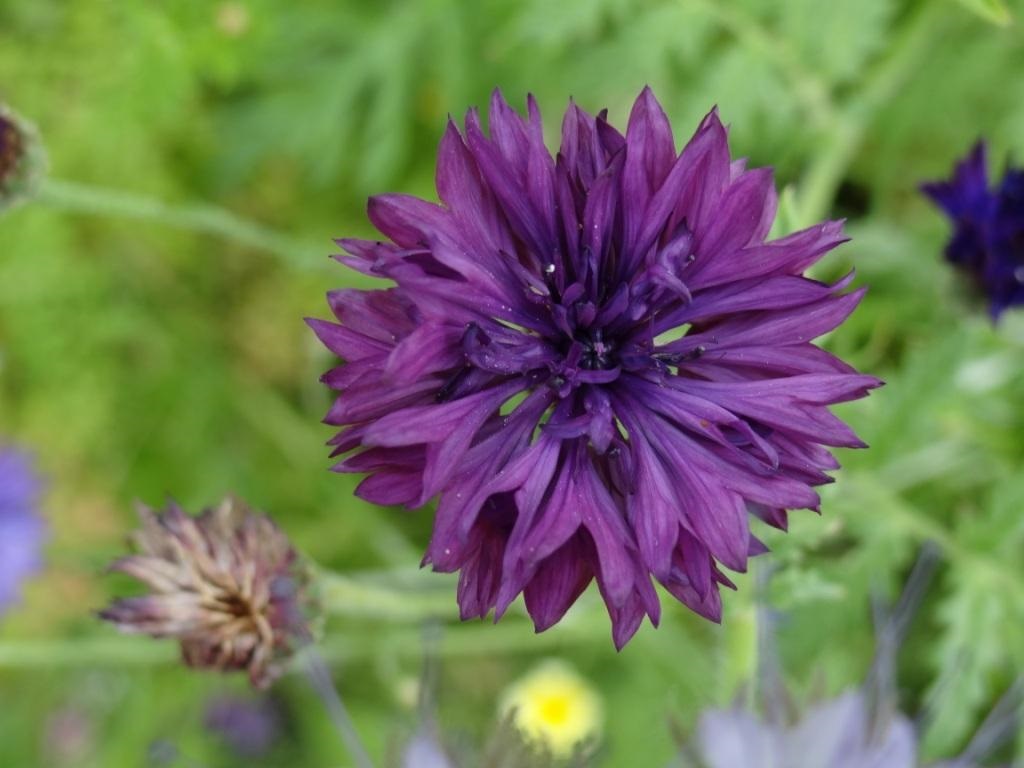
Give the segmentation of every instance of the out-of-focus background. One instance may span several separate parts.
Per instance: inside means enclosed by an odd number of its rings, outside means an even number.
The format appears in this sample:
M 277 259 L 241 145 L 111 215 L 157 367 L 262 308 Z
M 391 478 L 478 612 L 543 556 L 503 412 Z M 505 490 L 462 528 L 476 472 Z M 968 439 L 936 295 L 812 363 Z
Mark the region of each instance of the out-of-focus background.
M 872 449 L 840 452 L 844 469 L 823 495 L 822 515 L 795 513 L 788 536 L 771 535 L 769 601 L 779 614 L 778 646 L 796 698 L 837 692 L 865 677 L 874 644 L 870 595 L 895 595 L 923 541 L 936 541 L 943 559 L 898 660 L 900 703 L 911 714 L 927 711 L 926 756 L 953 755 L 1024 664 L 1024 314 L 1010 310 L 997 327 L 940 258 L 948 226 L 916 190 L 920 181 L 945 175 L 979 135 L 989 137 L 995 164 L 1024 152 L 1024 5 L 987 0 L 383 0 L 182 0 L 172 3 L 90 0 L 0 0 L 0 99 L 37 123 L 50 155 L 51 175 L 38 200 L 0 216 L 0 439 L 31 448 L 48 480 L 45 568 L 28 584 L 22 603 L 0 620 L 0 764 L 7 766 L 340 766 L 347 759 L 314 696 L 300 677 L 287 677 L 266 695 L 278 728 L 259 756 L 242 755 L 209 727 L 211 700 L 250 695 L 244 681 L 179 669 L 173 644 L 119 636 L 92 613 L 128 583 L 102 573 L 135 523 L 133 502 L 175 498 L 194 511 L 233 490 L 270 513 L 315 562 L 350 574 L 414 572 L 429 531 L 430 514 L 373 508 L 351 495 L 357 479 L 330 474 L 321 419 L 330 399 L 316 379 L 331 362 L 301 321 L 326 312 L 324 292 L 360 280 L 330 259 L 333 236 L 369 236 L 364 198 L 378 191 L 402 191 L 431 197 L 435 150 L 447 116 L 486 102 L 497 85 L 514 105 L 537 95 L 553 142 L 569 96 L 592 112 L 606 106 L 619 126 L 644 83 L 653 86 L 683 143 L 710 106 L 719 105 L 736 154 L 775 168 L 783 198 L 780 233 L 828 216 L 847 216 L 853 241 L 827 257 L 817 274 L 831 278 L 853 267 L 870 292 L 853 319 L 823 343 L 889 384 L 867 400 L 840 409 Z M 458 625 L 452 580 L 439 575 L 428 602 L 440 613 L 438 719 L 455 740 L 478 741 L 494 726 L 501 692 L 543 658 L 566 659 L 596 689 L 606 711 L 599 765 L 665 765 L 702 708 L 731 702 L 754 665 L 753 579 L 741 576 L 718 628 L 667 602 L 662 629 L 643 628 L 626 650 L 615 654 L 600 604 L 590 596 L 555 629 L 536 637 L 522 614 L 491 624 Z M 345 612 L 328 623 L 324 648 L 358 728 L 378 760 L 414 725 L 423 635 L 418 611 Z

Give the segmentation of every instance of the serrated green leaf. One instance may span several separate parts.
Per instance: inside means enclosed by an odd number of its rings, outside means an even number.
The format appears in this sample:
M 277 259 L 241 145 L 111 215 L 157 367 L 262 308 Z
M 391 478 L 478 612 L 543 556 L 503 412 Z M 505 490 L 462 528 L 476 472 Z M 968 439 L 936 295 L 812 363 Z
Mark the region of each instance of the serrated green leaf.
M 943 628 L 935 660 L 935 667 L 938 673 L 929 695 L 931 720 L 924 742 L 926 754 L 934 756 L 953 754 L 974 729 L 987 702 L 991 700 L 996 688 L 994 676 L 1006 658 L 1003 649 L 1007 627 L 1013 624 L 1013 603 L 985 576 L 978 577 L 960 568 L 954 568 L 956 576 L 951 576 L 952 589 L 950 597 L 940 606 L 939 615 Z

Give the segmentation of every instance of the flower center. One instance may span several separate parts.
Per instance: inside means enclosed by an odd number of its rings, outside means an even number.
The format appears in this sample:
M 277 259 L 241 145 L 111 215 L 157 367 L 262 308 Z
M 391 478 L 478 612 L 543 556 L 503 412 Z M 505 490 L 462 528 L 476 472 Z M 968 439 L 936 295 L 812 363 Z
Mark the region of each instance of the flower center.
M 617 364 L 613 356 L 614 344 L 603 339 L 603 333 L 599 330 L 592 334 L 581 334 L 574 340 L 582 346 L 582 353 L 580 358 L 579 367 L 589 370 L 603 370 L 614 368 Z
M 564 725 L 569 718 L 570 712 L 570 703 L 568 696 L 555 694 L 547 696 L 540 701 L 538 707 L 538 713 L 542 722 L 551 727 L 558 727 Z

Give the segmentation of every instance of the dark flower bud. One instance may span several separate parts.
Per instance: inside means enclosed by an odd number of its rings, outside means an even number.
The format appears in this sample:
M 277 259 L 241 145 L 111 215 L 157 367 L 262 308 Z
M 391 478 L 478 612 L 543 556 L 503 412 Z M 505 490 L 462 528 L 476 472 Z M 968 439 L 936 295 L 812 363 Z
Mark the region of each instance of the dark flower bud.
M 33 126 L 0 102 L 0 212 L 34 195 L 46 168 L 46 155 L 37 131 Z

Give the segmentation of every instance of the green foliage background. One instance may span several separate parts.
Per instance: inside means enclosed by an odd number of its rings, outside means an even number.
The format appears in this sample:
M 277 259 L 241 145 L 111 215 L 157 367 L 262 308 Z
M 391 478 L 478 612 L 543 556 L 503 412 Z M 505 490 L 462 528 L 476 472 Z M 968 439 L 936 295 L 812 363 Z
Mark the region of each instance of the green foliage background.
M 989 137 L 995 158 L 1024 155 L 1024 5 L 987 0 L 480 0 L 254 0 L 216 1 L 0 0 L 0 98 L 37 122 L 50 152 L 53 180 L 39 199 L 0 218 L 0 430 L 33 448 L 50 479 L 47 568 L 30 586 L 23 606 L 0 623 L 0 765 L 137 767 L 158 764 L 153 741 L 176 744 L 183 765 L 339 766 L 347 760 L 310 691 L 296 675 L 272 694 L 287 714 L 285 736 L 270 755 L 256 762 L 235 757 L 201 727 L 204 702 L 242 682 L 182 672 L 171 645 L 120 638 L 90 615 L 122 584 L 101 574 L 133 523 L 132 502 L 173 496 L 195 509 L 233 490 L 270 512 L 317 563 L 350 573 L 413 571 L 429 531 L 429 514 L 373 509 L 351 495 L 356 479 L 329 474 L 320 418 L 329 400 L 316 379 L 330 361 L 303 326 L 303 315 L 325 315 L 323 293 L 359 280 L 327 259 L 333 236 L 370 234 L 363 203 L 370 193 L 395 189 L 431 197 L 434 152 L 447 116 L 484 103 L 495 85 L 515 104 L 536 93 L 553 136 L 569 95 L 591 111 L 606 106 L 620 125 L 641 86 L 652 84 L 683 140 L 714 103 L 730 124 L 734 153 L 774 167 L 784 192 L 780 232 L 832 215 L 849 216 L 852 240 L 818 267 L 824 277 L 855 267 L 871 291 L 854 318 L 825 343 L 889 385 L 842 411 L 873 448 L 841 455 L 844 468 L 824 494 L 823 515 L 795 514 L 789 536 L 768 536 L 778 570 L 768 596 L 784 616 L 778 640 L 793 690 L 835 692 L 864 678 L 873 647 L 870 594 L 895 594 L 923 541 L 936 541 L 944 559 L 900 657 L 900 700 L 909 713 L 933 712 L 925 742 L 928 757 L 955 754 L 1007 684 L 1024 669 L 1024 315 L 1009 313 L 995 329 L 939 258 L 947 226 L 915 190 L 920 180 L 944 175 L 979 134 Z M 720 629 L 668 604 L 662 629 L 646 628 L 618 655 L 593 595 L 554 630 L 537 637 L 519 613 L 497 625 L 456 623 L 452 581 L 436 575 L 409 602 L 442 606 L 440 722 L 460 740 L 477 740 L 494 725 L 496 700 L 506 685 L 542 656 L 566 657 L 599 688 L 608 710 L 601 765 L 664 765 L 673 753 L 670 720 L 690 728 L 699 709 L 729 702 L 753 668 L 752 578 L 742 576 Z M 326 648 L 357 725 L 378 759 L 416 720 L 408 692 L 420 670 L 422 610 L 345 610 L 328 625 Z M 150 207 L 155 199 L 173 206 L 215 204 L 284 234 L 245 231 L 241 242 L 180 226 L 211 221 L 209 210 Z M 54 736 L 68 713 L 81 713 L 89 731 L 78 751 L 58 750 Z

